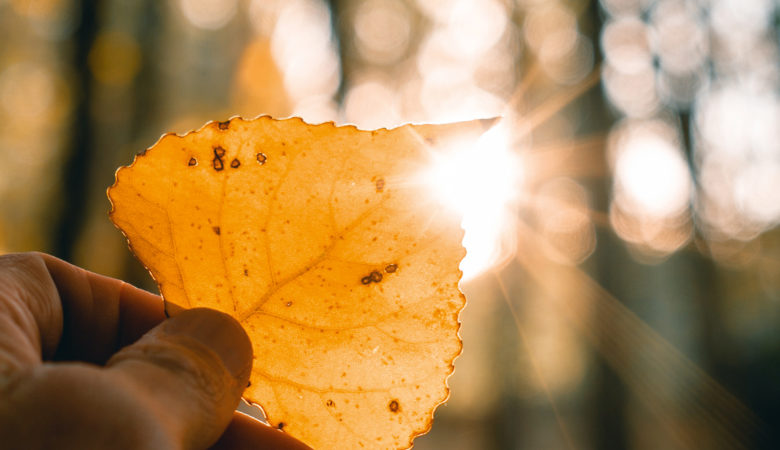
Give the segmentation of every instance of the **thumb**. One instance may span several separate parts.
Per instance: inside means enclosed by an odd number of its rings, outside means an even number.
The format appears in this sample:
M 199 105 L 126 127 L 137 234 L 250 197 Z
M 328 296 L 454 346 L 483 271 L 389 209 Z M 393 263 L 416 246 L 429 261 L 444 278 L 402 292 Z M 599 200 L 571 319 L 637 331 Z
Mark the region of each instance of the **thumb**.
M 252 349 L 250 341 L 240 324 L 228 315 L 213 310 L 200 308 L 187 310 L 165 321 L 150 331 L 135 343 L 121 350 L 108 361 L 107 370 L 115 374 L 115 378 L 126 385 L 149 408 L 149 413 L 157 416 L 167 433 L 184 448 L 206 448 L 217 440 L 229 423 L 250 375 L 252 360 Z

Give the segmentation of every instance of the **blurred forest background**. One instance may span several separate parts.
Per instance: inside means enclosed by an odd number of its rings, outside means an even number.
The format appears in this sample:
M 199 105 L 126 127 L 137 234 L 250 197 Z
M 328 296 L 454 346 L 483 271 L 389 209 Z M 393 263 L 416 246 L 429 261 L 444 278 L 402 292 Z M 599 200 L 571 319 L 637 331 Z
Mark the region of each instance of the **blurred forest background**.
M 779 3 L 774 0 L 145 0 L 0 0 L 0 252 L 43 250 L 90 269 L 156 290 L 108 218 L 107 190 L 116 169 L 167 131 L 183 132 L 236 115 L 300 116 L 311 123 L 333 120 L 365 128 L 390 127 L 406 122 L 440 122 L 502 115 L 502 137 L 495 146 L 470 155 L 453 192 L 462 202 L 469 255 L 462 286 L 470 302 L 463 314 L 464 354 L 457 360 L 450 401 L 437 410 L 433 431 L 414 442 L 419 449 L 579 449 L 780 448 L 780 114 Z

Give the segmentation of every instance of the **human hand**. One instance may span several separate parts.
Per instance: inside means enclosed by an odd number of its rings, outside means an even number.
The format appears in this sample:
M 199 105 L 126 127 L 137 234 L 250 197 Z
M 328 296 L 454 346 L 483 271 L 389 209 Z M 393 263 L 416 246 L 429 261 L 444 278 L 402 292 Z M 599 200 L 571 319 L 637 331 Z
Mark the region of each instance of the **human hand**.
M 236 320 L 222 313 L 206 309 L 188 310 L 166 320 L 161 298 L 115 279 L 95 274 L 43 253 L 0 255 L 0 445 L 3 449 L 70 448 L 155 449 L 197 449 L 212 446 L 216 449 L 307 449 L 306 445 L 235 410 L 251 372 L 252 350 L 248 337 Z

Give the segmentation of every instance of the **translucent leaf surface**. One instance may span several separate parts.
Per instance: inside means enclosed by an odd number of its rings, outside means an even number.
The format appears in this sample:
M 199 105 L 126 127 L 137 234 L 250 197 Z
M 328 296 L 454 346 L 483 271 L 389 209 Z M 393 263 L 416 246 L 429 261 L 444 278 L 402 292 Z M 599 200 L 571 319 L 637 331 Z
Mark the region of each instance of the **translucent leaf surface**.
M 167 135 L 116 174 L 116 184 L 109 189 L 112 221 L 125 233 L 135 254 L 153 274 L 166 301 L 186 307 L 211 307 L 231 314 L 241 321 L 253 341 L 255 362 L 246 398 L 261 405 L 271 423 L 316 448 L 407 448 L 414 437 L 430 429 L 434 408 L 448 397 L 446 382 L 460 349 L 458 314 L 466 302 L 458 288 L 462 232 L 457 215 L 438 204 L 421 178 L 438 144 L 475 136 L 483 131 L 483 121 L 444 125 L 409 125 L 390 130 L 363 131 L 331 124 L 309 125 L 298 119 L 277 120 L 263 117 L 248 121 L 236 118 L 228 122 L 213 122 L 185 136 Z

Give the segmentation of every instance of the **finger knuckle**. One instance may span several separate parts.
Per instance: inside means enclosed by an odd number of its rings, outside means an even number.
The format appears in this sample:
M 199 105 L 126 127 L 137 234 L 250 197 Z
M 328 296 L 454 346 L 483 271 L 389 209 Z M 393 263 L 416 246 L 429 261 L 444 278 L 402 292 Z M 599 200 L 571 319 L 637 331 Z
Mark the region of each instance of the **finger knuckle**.
M 180 384 L 179 388 L 185 388 L 202 396 L 205 402 L 212 402 L 222 395 L 223 386 L 227 378 L 224 369 L 215 355 L 196 342 L 191 342 L 181 337 L 168 336 L 163 338 L 151 339 L 144 339 L 118 353 L 109 361 L 109 365 L 126 364 L 132 362 L 140 363 L 166 373 L 162 377 Z

